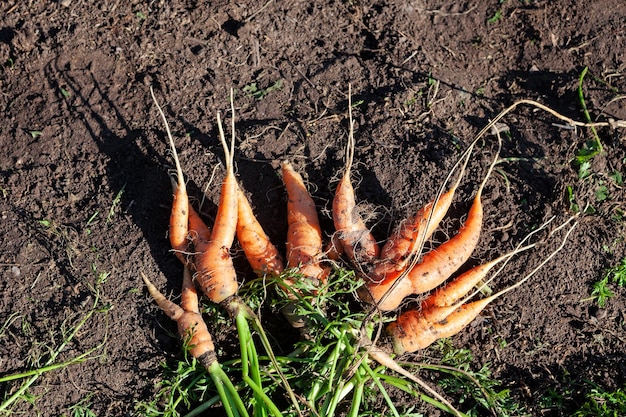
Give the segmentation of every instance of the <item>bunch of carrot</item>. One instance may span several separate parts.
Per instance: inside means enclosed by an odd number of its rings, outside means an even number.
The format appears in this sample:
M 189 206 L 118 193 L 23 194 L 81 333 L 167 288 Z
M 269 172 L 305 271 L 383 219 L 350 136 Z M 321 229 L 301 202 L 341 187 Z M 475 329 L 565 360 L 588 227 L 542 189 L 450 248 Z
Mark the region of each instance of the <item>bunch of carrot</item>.
M 253 391 L 256 405 L 262 405 L 276 415 L 281 414 L 263 390 L 258 358 L 248 324 L 249 320 L 260 337 L 265 350 L 297 413 L 301 404 L 315 412 L 315 405 L 296 398 L 283 374 L 259 320 L 238 294 L 239 284 L 230 251 L 236 237 L 250 265 L 261 276 L 273 278 L 287 297 L 283 313 L 292 326 L 300 329 L 305 340 L 309 336 L 306 315 L 301 314 L 300 303 L 326 283 L 330 272 L 323 259 L 329 252 L 323 249 L 322 234 L 315 204 L 302 178 L 287 160 L 281 164 L 282 177 L 288 196 L 286 254 L 284 258 L 263 229 L 235 176 L 233 164 L 235 142 L 234 105 L 231 91 L 232 133 L 230 144 L 226 142 L 219 112 L 217 122 L 226 162 L 226 173 L 222 184 L 217 214 L 212 228 L 208 227 L 189 203 L 184 177 L 165 115 L 156 103 L 165 124 L 176 167 L 176 180 L 172 180 L 173 198 L 169 229 L 169 238 L 173 251 L 185 268 L 181 305 L 170 302 L 144 277 L 148 290 L 162 310 L 177 323 L 180 335 L 189 340 L 191 354 L 205 365 L 217 385 L 222 387 L 220 393 L 223 403 L 232 405 L 233 415 L 246 415 L 247 411 L 241 402 L 236 390 L 220 367 L 208 329 L 199 312 L 196 286 L 211 301 L 224 307 L 235 320 L 241 344 L 243 380 Z M 487 263 L 474 267 L 451 282 L 444 284 L 470 257 L 479 240 L 483 220 L 482 193 L 499 157 L 501 139 L 497 131 L 498 146 L 488 170 L 476 193 L 465 221 L 456 235 L 429 252 L 421 254 L 424 245 L 447 214 L 476 143 L 487 132 L 484 128 L 464 152 L 433 200 L 398 225 L 381 248 L 357 210 L 355 192 L 350 179 L 355 147 L 352 104 L 349 98 L 349 127 L 345 169 L 333 198 L 332 215 L 336 231 L 332 240 L 334 253 L 347 259 L 365 282 L 358 292 L 362 299 L 374 306 L 374 311 L 396 311 L 408 295 L 429 293 L 418 309 L 404 312 L 387 329 L 397 353 L 411 352 L 426 347 L 438 339 L 456 334 L 466 326 L 492 301 L 526 281 L 536 270 L 512 286 L 491 296 L 472 302 L 467 301 L 479 291 L 466 295 L 479 285 L 496 265 L 508 262 L 513 256 L 536 246 L 525 239 L 515 250 Z M 365 332 L 355 328 L 348 331 L 356 347 L 350 350 L 353 354 L 362 346 L 368 357 L 420 385 L 454 413 L 459 414 L 454 408 L 422 381 L 398 365 L 390 356 L 379 349 Z M 355 368 L 365 373 L 367 364 L 361 360 Z M 574 226 L 570 226 L 558 251 Z

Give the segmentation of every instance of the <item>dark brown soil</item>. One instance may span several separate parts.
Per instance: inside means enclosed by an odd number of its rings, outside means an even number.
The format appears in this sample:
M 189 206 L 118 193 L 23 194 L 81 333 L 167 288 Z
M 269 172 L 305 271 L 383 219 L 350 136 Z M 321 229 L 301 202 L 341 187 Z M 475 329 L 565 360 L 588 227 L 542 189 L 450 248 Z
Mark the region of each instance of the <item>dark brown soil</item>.
M 191 0 L 155 1 L 6 1 L 0 5 L 0 107 L 4 115 L 0 130 L 0 236 L 0 376 L 31 369 L 49 348 L 58 346 L 62 325 L 74 322 L 92 304 L 95 273 L 111 272 L 102 289 L 104 301 L 114 307 L 107 316 L 97 313 L 58 359 L 67 360 L 107 340 L 100 358 L 43 375 L 28 391 L 37 397 L 33 405 L 20 401 L 14 410 L 48 416 L 69 414 L 69 407 L 88 396 L 97 416 L 132 415 L 136 402 L 152 399 L 163 373 L 158 363 L 175 359 L 181 349 L 170 324 L 147 297 L 140 279 L 140 270 L 170 294 L 178 294 L 181 271 L 166 238 L 171 193 L 168 172 L 172 167 L 161 122 L 148 92 L 153 85 L 171 123 L 191 192 L 198 198 L 207 187 L 205 212 L 214 213 L 219 178 L 207 184 L 222 155 L 215 122 L 216 111 L 228 112 L 229 89 L 236 89 L 238 145 L 237 172 L 271 238 L 278 243 L 285 241 L 285 196 L 276 170 L 278 161 L 289 157 L 306 178 L 319 206 L 325 233 L 331 233 L 330 198 L 342 166 L 346 136 L 348 83 L 352 84 L 356 123 L 358 199 L 370 214 L 375 235 L 382 239 L 399 218 L 432 198 L 463 147 L 495 115 L 519 98 L 535 99 L 576 120 L 584 120 L 577 88 L 584 67 L 590 68 L 584 80 L 584 96 L 593 120 L 626 119 L 625 91 L 626 10 L 623 1 L 543 0 L 422 1 L 215 2 L 211 5 Z M 532 415 L 567 415 L 581 404 L 580 386 L 585 379 L 610 390 L 625 384 L 624 290 L 612 285 L 615 295 L 602 310 L 589 297 L 591 286 L 626 255 L 623 188 L 614 181 L 615 171 L 626 175 L 624 129 L 598 128 L 604 151 L 592 161 L 590 177 L 580 181 L 573 158 L 593 135 L 590 129 L 573 129 L 545 112 L 522 106 L 502 120 L 510 127 L 502 153 L 504 161 L 485 189 L 485 230 L 472 262 L 478 263 L 509 251 L 534 227 L 553 215 L 558 223 L 573 214 L 566 193 L 570 186 L 580 208 L 591 205 L 563 250 L 525 285 L 495 302 L 474 324 L 452 340 L 454 346 L 472 349 L 476 369 L 489 362 L 494 375 Z M 454 216 L 462 216 L 488 165 L 494 141 L 488 137 L 473 160 L 457 199 Z M 556 241 L 519 258 L 494 286 L 501 289 L 529 273 L 556 245 Z M 563 407 L 554 409 L 541 399 L 551 389 L 563 395 Z M 428 360 L 435 352 L 425 351 L 405 359 Z M 0 390 L 10 394 L 16 385 L 4 384 Z

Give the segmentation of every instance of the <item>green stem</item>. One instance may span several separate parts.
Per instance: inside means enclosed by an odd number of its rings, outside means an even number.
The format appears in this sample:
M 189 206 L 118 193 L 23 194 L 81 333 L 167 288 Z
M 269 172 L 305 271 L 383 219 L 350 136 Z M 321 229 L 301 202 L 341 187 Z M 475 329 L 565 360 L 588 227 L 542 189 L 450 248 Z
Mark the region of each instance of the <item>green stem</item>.
M 354 388 L 354 392 L 352 400 L 351 409 L 348 417 L 358 417 L 361 403 L 363 400 L 363 393 L 366 380 L 362 378 L 362 370 L 361 365 L 355 375 L 354 379 L 356 379 L 356 384 Z
M 583 81 L 588 71 L 588 67 L 584 67 L 579 78 L 578 95 L 583 111 L 584 116 L 588 124 L 592 122 L 585 100 L 583 89 Z M 599 136 L 594 126 L 590 126 L 592 132 L 594 136 L 596 149 L 594 150 L 598 153 L 602 153 L 603 149 Z
M 383 385 L 382 386 L 381 380 L 380 373 L 375 373 L 368 364 L 364 362 L 363 367 L 372 379 L 377 386 L 381 394 L 387 403 L 389 407 L 392 411 L 395 417 L 400 417 L 396 408 Z
M 282 414 L 278 408 L 268 396 L 263 392 L 262 388 L 255 383 L 250 377 L 244 375 L 244 381 L 253 391 L 255 395 L 262 399 L 263 403 L 267 406 L 268 410 L 276 417 L 282 417 Z
M 97 357 L 88 357 L 91 353 L 100 348 L 100 345 L 82 354 L 65 362 L 57 363 L 28 371 L 23 372 L 16 374 L 8 375 L 4 377 L 0 377 L 0 383 L 6 382 L 31 376 L 39 376 L 47 372 L 63 368 L 70 365 L 81 363 L 91 359 L 95 359 Z
M 242 315 L 251 322 L 253 328 L 257 332 L 265 351 L 276 370 L 283 385 L 296 411 L 298 416 L 303 416 L 299 404 L 300 404 L 286 377 L 285 377 L 275 356 L 269 340 L 264 330 L 260 321 L 254 312 L 251 310 L 242 302 L 240 313 Z
M 242 415 L 240 416 L 248 417 L 248 412 L 240 396 L 238 391 L 224 371 L 219 363 L 216 360 L 210 367 L 209 371 L 216 385 L 220 387 L 222 391 L 222 394 L 218 390 L 226 411 L 231 410 L 231 412 L 235 412 L 237 416 Z

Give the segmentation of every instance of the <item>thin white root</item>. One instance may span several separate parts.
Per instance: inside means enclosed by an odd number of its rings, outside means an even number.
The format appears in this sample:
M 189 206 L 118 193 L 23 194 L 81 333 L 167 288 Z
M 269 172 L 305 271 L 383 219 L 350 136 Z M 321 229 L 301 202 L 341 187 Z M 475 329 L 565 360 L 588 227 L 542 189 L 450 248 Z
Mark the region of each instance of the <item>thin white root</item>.
M 458 417 L 462 417 L 464 415 L 456 409 L 450 402 L 437 392 L 427 383 L 402 367 L 392 358 L 387 353 L 383 351 L 366 338 L 359 343 L 366 348 L 368 355 L 378 363 L 410 380 L 420 386 L 422 389 L 435 398 L 447 407 Z

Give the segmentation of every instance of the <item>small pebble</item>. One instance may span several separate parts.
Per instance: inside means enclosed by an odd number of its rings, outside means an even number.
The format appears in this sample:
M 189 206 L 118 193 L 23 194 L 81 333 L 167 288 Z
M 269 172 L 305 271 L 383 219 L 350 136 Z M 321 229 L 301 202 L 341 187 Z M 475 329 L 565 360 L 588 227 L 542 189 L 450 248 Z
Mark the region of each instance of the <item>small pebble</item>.
M 17 266 L 12 266 L 11 268 L 11 272 L 13 275 L 13 276 L 17 278 L 18 277 L 21 275 L 21 271 L 19 267 Z

